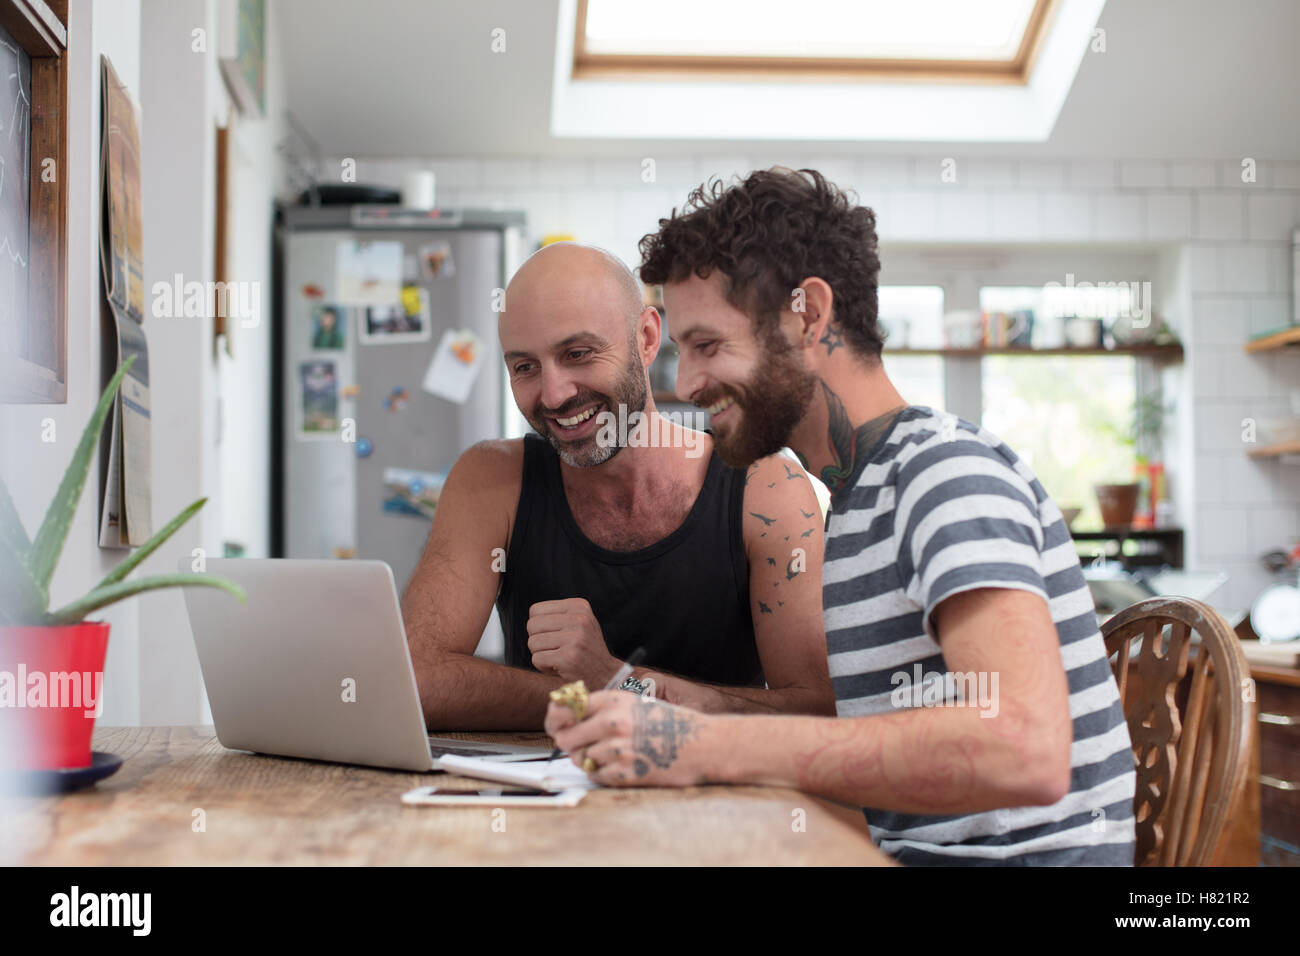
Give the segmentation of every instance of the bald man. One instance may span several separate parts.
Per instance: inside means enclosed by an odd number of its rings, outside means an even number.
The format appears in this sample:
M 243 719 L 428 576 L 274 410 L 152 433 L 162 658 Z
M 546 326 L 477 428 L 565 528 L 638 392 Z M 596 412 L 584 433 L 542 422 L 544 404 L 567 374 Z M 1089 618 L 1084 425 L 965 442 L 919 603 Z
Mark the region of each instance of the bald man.
M 715 453 L 711 435 L 686 429 L 657 413 L 646 372 L 661 346 L 661 317 L 644 305 L 635 278 L 616 257 L 572 242 L 545 246 L 521 267 L 508 287 L 498 332 L 515 402 L 536 433 L 519 440 L 484 441 L 464 452 L 445 481 L 429 540 L 403 600 L 403 613 L 427 725 L 430 729 L 541 730 L 551 689 L 580 678 L 592 689 L 604 687 L 636 647 L 647 650 L 627 689 L 653 685 L 656 696 L 703 711 L 834 714 L 821 612 L 822 516 L 811 484 L 796 462 L 780 456 L 760 459 L 746 469 L 730 469 Z M 505 633 L 505 665 L 473 656 L 495 601 Z

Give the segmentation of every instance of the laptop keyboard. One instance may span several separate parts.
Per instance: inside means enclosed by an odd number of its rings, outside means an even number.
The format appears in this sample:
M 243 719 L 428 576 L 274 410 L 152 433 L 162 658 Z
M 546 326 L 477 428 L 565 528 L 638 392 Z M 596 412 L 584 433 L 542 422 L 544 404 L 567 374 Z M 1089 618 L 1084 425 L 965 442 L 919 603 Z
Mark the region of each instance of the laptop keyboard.
M 492 755 L 499 752 L 484 749 L 460 748 L 448 747 L 441 745 L 436 745 L 430 744 L 431 753 L 435 757 L 450 755 L 467 756 L 471 757 Z

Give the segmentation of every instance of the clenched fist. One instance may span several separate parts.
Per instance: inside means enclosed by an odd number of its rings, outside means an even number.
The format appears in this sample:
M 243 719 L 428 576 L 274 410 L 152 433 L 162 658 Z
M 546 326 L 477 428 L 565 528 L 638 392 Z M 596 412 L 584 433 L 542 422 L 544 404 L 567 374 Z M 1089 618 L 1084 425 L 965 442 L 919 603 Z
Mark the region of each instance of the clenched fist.
M 609 652 L 601 629 L 588 602 L 580 597 L 562 600 L 540 602 L 532 605 L 527 626 L 529 648 L 533 665 L 539 672 L 553 674 L 567 682 L 582 679 L 592 691 L 602 688 L 618 671 L 621 663 Z

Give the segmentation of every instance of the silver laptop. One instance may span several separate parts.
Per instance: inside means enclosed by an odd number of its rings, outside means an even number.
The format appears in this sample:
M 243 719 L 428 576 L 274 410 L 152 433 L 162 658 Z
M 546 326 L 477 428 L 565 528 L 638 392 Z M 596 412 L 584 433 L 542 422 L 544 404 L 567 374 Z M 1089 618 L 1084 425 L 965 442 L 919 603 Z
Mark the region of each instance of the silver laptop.
M 215 587 L 185 587 L 184 595 L 218 739 L 227 748 L 268 754 L 415 771 L 436 770 L 435 759 L 448 753 L 490 757 L 507 761 L 547 758 L 548 748 L 477 743 L 427 736 L 391 569 L 381 561 L 208 559 L 206 572 L 236 582 L 247 593 L 247 605 Z M 178 570 L 191 571 L 189 559 L 181 560 Z

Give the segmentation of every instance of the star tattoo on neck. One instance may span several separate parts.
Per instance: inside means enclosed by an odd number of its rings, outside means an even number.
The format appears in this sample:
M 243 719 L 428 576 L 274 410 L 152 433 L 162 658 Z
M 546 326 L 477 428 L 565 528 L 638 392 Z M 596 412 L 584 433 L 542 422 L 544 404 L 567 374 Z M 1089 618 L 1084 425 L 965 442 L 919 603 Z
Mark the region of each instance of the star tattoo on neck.
M 827 350 L 828 356 L 832 355 L 835 349 L 843 346 L 841 332 L 835 325 L 828 324 L 825 332 L 819 343 L 827 346 Z

